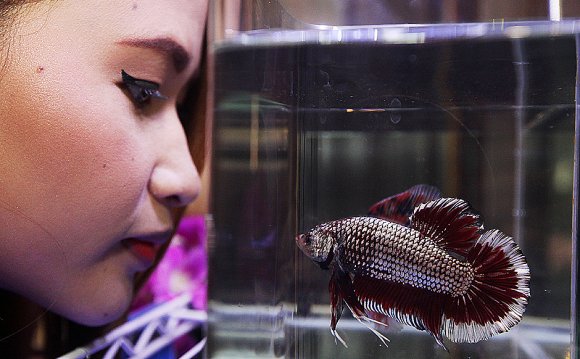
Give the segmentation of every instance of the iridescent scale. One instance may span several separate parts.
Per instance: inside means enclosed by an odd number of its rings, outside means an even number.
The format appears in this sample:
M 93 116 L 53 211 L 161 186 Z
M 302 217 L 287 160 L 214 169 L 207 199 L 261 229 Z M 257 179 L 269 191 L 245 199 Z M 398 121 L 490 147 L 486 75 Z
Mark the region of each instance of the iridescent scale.
M 441 248 L 432 240 L 422 235 L 416 230 L 381 219 L 369 217 L 353 217 L 336 221 L 330 222 L 328 228 L 334 231 L 337 235 L 338 241 L 337 245 L 342 249 L 338 261 L 343 269 L 351 273 L 367 276 L 376 279 L 385 280 L 443 294 L 448 294 L 454 297 L 465 294 L 474 279 L 474 271 L 470 264 L 453 257 Z
M 526 259 L 512 238 L 498 230 L 485 230 L 479 215 L 463 200 L 455 198 L 440 198 L 438 189 L 424 185 L 417 185 L 397 195 L 389 197 L 373 205 L 369 211 L 369 217 L 353 217 L 322 223 L 305 234 L 297 234 L 296 241 L 299 248 L 323 269 L 328 269 L 332 272 L 329 287 L 331 310 L 331 333 L 344 344 L 336 330 L 344 305 L 348 307 L 355 318 L 365 325 L 386 344 L 387 339 L 373 328 L 370 324 L 388 324 L 390 318 L 428 332 L 444 349 L 443 335 L 453 342 L 477 342 L 507 331 L 521 321 L 530 296 L 529 284 L 530 274 Z

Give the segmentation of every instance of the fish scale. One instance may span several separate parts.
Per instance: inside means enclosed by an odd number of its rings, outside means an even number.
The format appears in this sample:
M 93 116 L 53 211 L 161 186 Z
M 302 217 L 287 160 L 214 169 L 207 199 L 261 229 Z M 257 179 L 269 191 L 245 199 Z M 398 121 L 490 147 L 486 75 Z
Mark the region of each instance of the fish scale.
M 354 217 L 331 222 L 328 228 L 336 232 L 343 242 L 337 244 L 344 247 L 339 261 L 349 272 L 409 285 L 437 293 L 448 294 L 454 297 L 465 293 L 474 277 L 473 270 L 469 263 L 464 263 L 453 257 L 437 246 L 435 242 L 416 231 L 398 224 L 372 217 Z
M 336 330 L 343 308 L 348 307 L 355 318 L 370 329 L 386 345 L 388 339 L 374 328 L 375 324 L 389 325 L 390 318 L 430 333 L 439 345 L 446 349 L 443 337 L 458 343 L 474 343 L 507 331 L 521 321 L 530 296 L 530 271 L 525 257 L 513 238 L 495 229 L 485 230 L 479 214 L 464 200 L 455 198 L 442 198 L 438 189 L 428 185 L 416 185 L 401 193 L 384 199 L 371 206 L 367 217 L 353 217 L 322 223 L 307 232 L 296 236 L 296 245 L 322 269 L 331 271 L 329 286 L 331 310 L 330 327 L 332 335 L 346 345 Z

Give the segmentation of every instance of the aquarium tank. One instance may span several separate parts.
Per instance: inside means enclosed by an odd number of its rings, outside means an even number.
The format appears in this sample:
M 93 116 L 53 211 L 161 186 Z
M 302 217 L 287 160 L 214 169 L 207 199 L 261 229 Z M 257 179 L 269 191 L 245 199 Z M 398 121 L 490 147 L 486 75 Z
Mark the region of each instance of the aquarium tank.
M 212 232 L 209 239 L 208 342 L 206 357 L 214 359 L 245 358 L 437 358 L 492 359 L 578 358 L 578 211 L 579 81 L 580 5 L 573 1 L 437 1 L 245 1 L 217 0 L 210 3 L 209 36 L 212 123 L 211 196 Z M 322 223 L 352 216 L 367 216 L 370 205 L 421 183 L 439 188 L 443 197 L 464 199 L 479 213 L 486 228 L 495 228 L 512 237 L 524 254 L 530 271 L 530 297 L 522 321 L 506 332 L 475 343 L 456 343 L 443 339 L 447 351 L 425 332 L 393 321 L 388 328 L 369 325 L 389 339 L 384 342 L 345 308 L 335 330 L 346 345 L 331 333 L 331 297 L 328 289 L 332 270 L 324 270 L 298 248 L 295 237 Z

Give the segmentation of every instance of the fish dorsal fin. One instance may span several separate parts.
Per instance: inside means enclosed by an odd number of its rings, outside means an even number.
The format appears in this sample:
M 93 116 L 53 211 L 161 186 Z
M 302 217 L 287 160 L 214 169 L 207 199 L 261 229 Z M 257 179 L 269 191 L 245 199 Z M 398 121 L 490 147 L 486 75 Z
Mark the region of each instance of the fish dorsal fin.
M 369 216 L 380 218 L 403 225 L 408 226 L 409 224 L 409 218 L 412 214 L 415 208 L 420 204 L 432 201 L 441 197 L 439 189 L 430 185 L 420 184 L 421 185 L 416 185 L 401 193 L 391 196 L 380 201 L 371 206 L 369 210 Z
M 430 238 L 446 250 L 460 255 L 465 257 L 479 236 L 483 227 L 479 216 L 470 206 L 467 202 L 461 199 L 451 198 L 441 198 L 430 202 L 419 205 L 415 210 L 411 218 L 411 227 L 425 236 Z

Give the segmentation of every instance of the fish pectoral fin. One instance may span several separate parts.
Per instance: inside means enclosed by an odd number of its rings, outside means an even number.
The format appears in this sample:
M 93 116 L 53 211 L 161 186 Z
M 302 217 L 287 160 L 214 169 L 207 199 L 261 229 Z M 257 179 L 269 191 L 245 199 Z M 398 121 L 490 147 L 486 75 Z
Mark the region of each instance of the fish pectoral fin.
M 371 206 L 368 213 L 370 216 L 380 218 L 403 225 L 408 226 L 409 224 L 409 218 L 412 214 L 415 208 L 420 204 L 432 201 L 441 197 L 439 189 L 430 185 L 420 184 L 421 185 L 416 185 L 401 193 L 391 196 L 380 201 Z
M 447 251 L 457 254 L 461 257 L 465 257 L 479 237 L 483 227 L 479 216 L 470 206 L 467 202 L 461 199 L 451 198 L 442 198 L 426 203 L 420 205 L 416 208 L 411 217 L 411 227 L 419 232 L 426 237 L 430 238 Z

